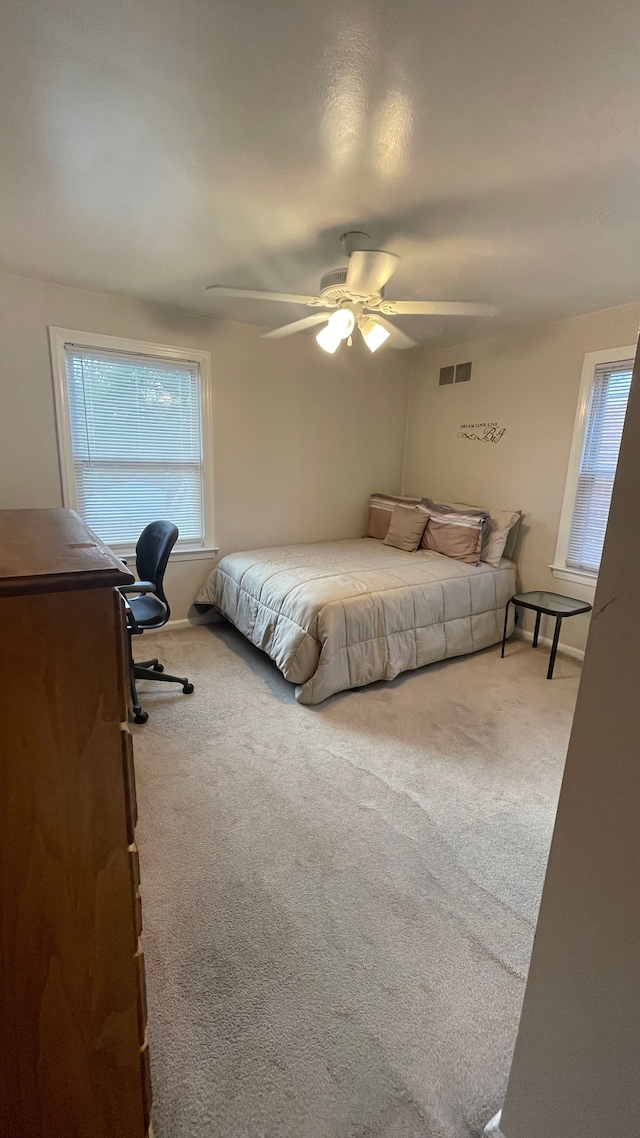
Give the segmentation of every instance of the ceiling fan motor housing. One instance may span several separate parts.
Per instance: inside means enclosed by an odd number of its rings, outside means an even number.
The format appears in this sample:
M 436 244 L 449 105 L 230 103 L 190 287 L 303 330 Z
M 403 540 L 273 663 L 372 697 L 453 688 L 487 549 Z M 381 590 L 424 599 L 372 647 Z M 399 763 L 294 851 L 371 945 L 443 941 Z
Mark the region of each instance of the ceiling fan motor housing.
M 320 295 L 328 302 L 336 304 L 346 301 L 351 301 L 365 303 L 379 301 L 384 290 L 374 294 L 359 295 L 346 288 L 346 283 L 348 268 L 344 267 L 332 270 L 322 276 L 320 284 Z

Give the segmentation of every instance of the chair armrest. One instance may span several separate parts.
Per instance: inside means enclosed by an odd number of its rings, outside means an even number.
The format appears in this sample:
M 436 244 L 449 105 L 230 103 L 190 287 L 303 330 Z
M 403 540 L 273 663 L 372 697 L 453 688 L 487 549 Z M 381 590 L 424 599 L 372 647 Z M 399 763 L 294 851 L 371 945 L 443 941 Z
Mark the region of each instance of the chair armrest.
M 119 590 L 124 596 L 131 595 L 137 595 L 156 594 L 157 592 L 155 585 L 151 582 L 136 582 L 130 585 L 119 586 Z

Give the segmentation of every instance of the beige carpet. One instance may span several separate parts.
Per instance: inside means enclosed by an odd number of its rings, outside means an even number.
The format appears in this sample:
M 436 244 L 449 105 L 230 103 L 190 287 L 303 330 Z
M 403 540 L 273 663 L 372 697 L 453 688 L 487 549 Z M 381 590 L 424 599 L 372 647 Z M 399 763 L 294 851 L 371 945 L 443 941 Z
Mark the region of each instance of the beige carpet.
M 547 652 L 513 640 L 503 662 L 498 647 L 335 697 L 316 708 L 301 707 L 274 666 L 226 624 L 155 636 L 149 643 L 171 671 L 185 672 L 196 685 L 195 695 L 142 683 L 149 723 L 135 732 L 156 1130 L 158 1138 L 459 1138 L 478 1134 L 501 1104 L 512 1051 L 579 674 L 578 664 L 559 656 L 554 681 L 546 682 Z

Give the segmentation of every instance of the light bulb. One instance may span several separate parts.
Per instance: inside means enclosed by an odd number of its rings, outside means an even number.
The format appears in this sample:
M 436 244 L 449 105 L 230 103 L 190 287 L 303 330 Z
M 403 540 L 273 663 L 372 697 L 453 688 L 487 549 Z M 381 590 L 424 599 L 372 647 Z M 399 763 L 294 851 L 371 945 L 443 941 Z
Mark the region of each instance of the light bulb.
M 331 316 L 328 323 L 328 329 L 330 329 L 333 335 L 346 340 L 355 328 L 355 318 L 353 313 L 350 309 L 342 308 L 335 311 Z
M 369 350 L 373 353 L 389 338 L 390 334 L 388 330 L 371 318 L 366 317 L 361 321 L 359 326 L 364 340 Z
M 334 334 L 328 323 L 315 337 L 318 344 L 323 350 L 331 354 L 335 352 L 342 342 L 342 336 Z

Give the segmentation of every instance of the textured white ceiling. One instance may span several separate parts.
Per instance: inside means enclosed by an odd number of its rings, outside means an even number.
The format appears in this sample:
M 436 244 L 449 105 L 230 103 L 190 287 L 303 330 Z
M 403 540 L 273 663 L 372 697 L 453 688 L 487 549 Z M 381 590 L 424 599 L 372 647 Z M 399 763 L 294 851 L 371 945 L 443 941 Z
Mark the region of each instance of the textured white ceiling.
M 537 0 L 338 0 L 5 0 L 2 20 L 0 210 L 0 262 L 10 271 L 177 304 L 198 312 L 275 326 L 305 313 L 289 307 L 217 300 L 203 291 L 208 282 L 316 293 L 321 273 L 343 262 L 337 238 L 347 228 L 365 228 L 374 242 L 402 255 L 402 264 L 386 291 L 389 297 L 476 300 L 498 304 L 502 314 L 490 327 L 554 318 L 638 299 L 640 255 L 640 7 L 635 0 Z M 450 320 L 434 345 L 478 334 L 486 323 Z M 414 319 L 400 325 L 423 340 L 442 325 Z

